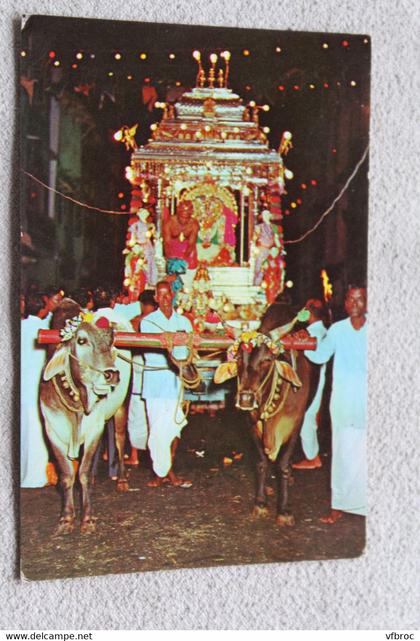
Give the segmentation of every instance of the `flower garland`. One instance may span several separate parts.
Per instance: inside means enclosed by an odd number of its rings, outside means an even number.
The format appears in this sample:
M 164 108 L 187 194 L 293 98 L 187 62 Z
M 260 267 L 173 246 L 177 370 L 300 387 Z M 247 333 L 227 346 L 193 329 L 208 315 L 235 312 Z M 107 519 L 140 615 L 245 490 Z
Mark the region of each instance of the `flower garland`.
M 302 308 L 297 314 L 291 322 L 281 327 L 271 331 L 269 336 L 253 330 L 243 332 L 227 350 L 227 354 L 228 360 L 235 360 L 240 347 L 247 352 L 251 352 L 254 348 L 265 344 L 273 355 L 277 356 L 285 351 L 280 338 L 290 333 L 297 322 L 308 322 L 310 314 L 306 308 Z
M 252 331 L 246 331 L 241 334 L 229 348 L 227 352 L 228 356 L 228 360 L 235 360 L 240 347 L 241 347 L 243 351 L 250 352 L 255 348 L 265 344 L 272 353 L 277 356 L 284 351 L 283 346 L 279 343 L 274 342 L 270 337 L 254 330 Z
M 66 320 L 64 327 L 60 331 L 61 342 L 66 342 L 72 339 L 77 331 L 79 325 L 83 322 L 91 322 L 93 319 L 93 314 L 89 313 L 90 312 L 84 313 L 82 311 L 79 315 L 72 318 Z

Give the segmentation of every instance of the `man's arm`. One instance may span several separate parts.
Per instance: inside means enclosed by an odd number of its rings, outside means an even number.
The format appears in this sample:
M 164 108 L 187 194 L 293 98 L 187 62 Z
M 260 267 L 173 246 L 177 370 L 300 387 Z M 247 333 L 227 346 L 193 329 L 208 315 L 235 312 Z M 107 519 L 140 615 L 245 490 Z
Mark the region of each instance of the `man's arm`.
M 309 350 L 304 351 L 305 356 L 312 362 L 316 364 L 322 364 L 327 362 L 334 355 L 335 350 L 334 330 L 332 326 L 328 331 L 326 335 L 323 339 L 317 339 L 317 349 L 313 351 Z M 311 325 L 306 329 L 311 336 Z
M 164 254 L 166 255 L 169 249 L 169 244 L 171 240 L 171 219 L 168 219 L 163 223 L 162 230 L 163 246 L 164 250 Z

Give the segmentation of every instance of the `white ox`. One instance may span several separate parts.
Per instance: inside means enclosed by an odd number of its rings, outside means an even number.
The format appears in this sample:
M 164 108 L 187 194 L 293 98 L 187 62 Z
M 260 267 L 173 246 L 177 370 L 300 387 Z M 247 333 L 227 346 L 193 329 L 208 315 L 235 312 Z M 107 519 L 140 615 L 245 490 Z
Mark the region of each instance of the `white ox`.
M 119 356 L 120 352 L 113 347 L 113 330 L 103 318 L 97 325 L 81 320 L 79 306 L 69 299 L 64 299 L 53 318 L 53 326 L 62 328 L 62 340 L 45 367 L 40 393 L 40 407 L 45 420 L 46 431 L 57 461 L 63 493 L 63 506 L 57 534 L 67 534 L 73 530 L 75 518 L 73 489 L 77 468 L 72 462 L 79 459 L 78 475 L 82 490 L 82 507 L 81 532 L 88 533 L 96 530 L 89 493 L 89 479 L 93 458 L 103 432 L 105 423 L 124 406 L 131 374 L 131 364 Z M 123 450 L 117 434 L 117 447 L 119 454 L 119 475 L 120 489 L 128 489 L 123 461 Z

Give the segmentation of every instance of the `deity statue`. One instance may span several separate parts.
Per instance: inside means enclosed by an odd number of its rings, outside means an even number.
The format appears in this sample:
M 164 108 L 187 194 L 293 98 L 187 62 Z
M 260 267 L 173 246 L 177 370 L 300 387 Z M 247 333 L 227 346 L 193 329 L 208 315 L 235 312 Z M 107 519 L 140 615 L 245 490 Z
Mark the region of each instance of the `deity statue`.
M 155 232 L 155 227 L 153 223 L 148 223 L 149 213 L 147 209 L 141 208 L 136 215 L 130 218 L 126 241 L 126 247 L 123 252 L 125 259 L 124 284 L 128 289 L 132 297 L 140 293 L 144 289 L 146 284 L 153 286 L 156 284 L 158 277 L 155 256 L 155 250 L 152 242 Z
M 261 285 L 264 273 L 264 264 L 270 255 L 271 250 L 274 248 L 281 248 L 281 244 L 279 235 L 276 232 L 271 222 L 272 220 L 272 215 L 270 211 L 266 209 L 261 213 L 262 222 L 256 225 L 254 236 L 255 250 L 256 257 L 255 260 L 255 267 L 253 285 Z
M 144 178 L 139 185 L 140 186 L 134 188 L 132 192 L 131 208 L 134 210 L 144 209 L 148 211 L 148 222 L 154 222 L 155 218 L 155 213 L 156 199 L 149 184 Z
M 213 196 L 207 199 L 203 197 L 197 198 L 199 204 L 200 212 L 199 216 L 200 222 L 200 229 L 197 240 L 198 244 L 197 248 L 199 260 L 205 261 L 208 265 L 232 265 L 235 261 L 235 248 L 236 242 L 235 229 L 238 217 L 234 211 L 226 206 L 220 198 Z

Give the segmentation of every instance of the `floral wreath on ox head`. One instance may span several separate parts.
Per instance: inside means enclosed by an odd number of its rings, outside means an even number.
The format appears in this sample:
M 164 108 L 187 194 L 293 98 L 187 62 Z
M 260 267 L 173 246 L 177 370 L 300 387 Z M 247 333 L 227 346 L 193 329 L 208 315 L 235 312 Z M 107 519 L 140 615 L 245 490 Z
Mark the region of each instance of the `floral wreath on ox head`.
M 228 349 L 227 352 L 228 360 L 235 360 L 235 359 L 240 348 L 244 351 L 251 352 L 254 348 L 265 344 L 272 353 L 277 356 L 285 350 L 281 344 L 282 343 L 275 343 L 270 337 L 253 330 L 251 331 L 246 331 L 241 334 Z
M 281 341 L 281 337 L 289 333 L 297 322 L 306 322 L 309 318 L 309 311 L 304 307 L 290 322 L 283 326 L 272 331 L 268 336 L 255 330 L 243 332 L 227 350 L 227 357 L 229 361 L 235 360 L 240 347 L 244 351 L 251 352 L 254 348 L 265 344 L 273 355 L 277 356 L 285 351 L 285 349 Z
M 93 314 L 88 312 L 87 313 L 81 312 L 76 316 L 66 320 L 64 327 L 60 331 L 61 342 L 66 342 L 72 339 L 75 335 L 80 324 L 83 322 L 91 323 L 93 320 Z M 98 319 L 97 326 L 101 327 L 100 323 L 101 319 Z M 106 326 L 103 323 L 102 327 Z M 108 322 L 107 326 L 109 326 Z

